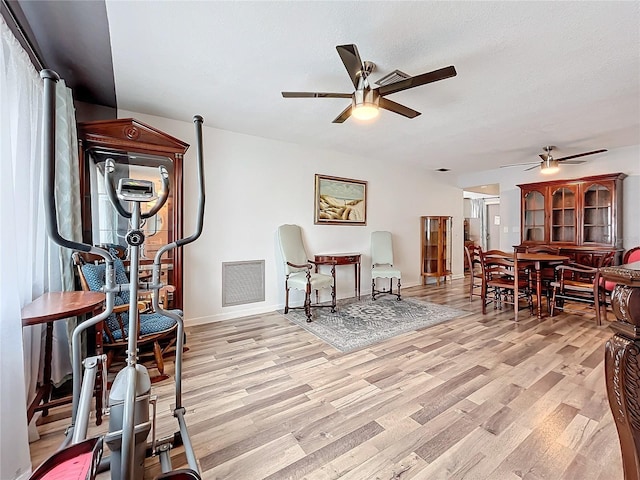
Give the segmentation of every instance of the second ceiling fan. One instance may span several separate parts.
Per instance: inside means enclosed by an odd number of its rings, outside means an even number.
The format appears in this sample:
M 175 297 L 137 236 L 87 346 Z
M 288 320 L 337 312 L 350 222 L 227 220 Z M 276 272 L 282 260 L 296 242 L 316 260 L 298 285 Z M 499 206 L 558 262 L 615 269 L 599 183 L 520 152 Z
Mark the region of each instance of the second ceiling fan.
M 337 50 L 356 90 L 352 93 L 297 92 L 282 92 L 283 98 L 351 98 L 351 104 L 334 119 L 332 123 L 342 123 L 352 116 L 364 120 L 376 117 L 380 108 L 399 114 L 408 118 L 415 118 L 421 113 L 384 97 L 388 95 L 419 86 L 456 76 L 457 72 L 453 66 L 443 68 L 416 76 L 409 76 L 398 81 L 386 84 L 376 88 L 371 87 L 368 77 L 375 68 L 375 63 L 361 60 L 356 44 L 338 45 Z
M 581 164 L 586 162 L 583 160 L 573 160 L 577 158 L 600 153 L 607 152 L 606 148 L 593 151 L 580 153 L 555 159 L 550 152 L 557 147 L 553 146 L 544 146 L 545 153 L 538 155 L 543 160 L 540 162 L 532 162 L 504 165 L 500 168 L 516 166 L 522 166 L 531 164 L 535 164 L 534 166 L 524 169 L 526 171 L 532 170 L 539 167 L 541 169 L 541 173 L 548 174 L 558 172 L 560 163 L 567 164 Z

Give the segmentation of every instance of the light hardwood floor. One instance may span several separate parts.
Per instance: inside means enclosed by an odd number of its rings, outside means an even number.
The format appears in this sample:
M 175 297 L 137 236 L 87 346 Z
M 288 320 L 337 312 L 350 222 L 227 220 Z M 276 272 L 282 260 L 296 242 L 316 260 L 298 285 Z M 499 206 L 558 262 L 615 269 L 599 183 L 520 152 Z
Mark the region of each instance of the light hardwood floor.
M 534 479 L 619 480 L 623 478 L 618 438 L 606 397 L 603 370 L 604 342 L 613 335 L 607 325 L 596 327 L 593 315 L 562 314 L 540 320 L 523 314 L 515 324 L 511 308 L 482 315 L 478 298 L 469 304 L 466 281 L 458 280 L 442 286 L 404 288 L 403 294 L 469 311 L 469 315 L 401 336 L 353 353 L 342 354 L 277 313 L 242 318 L 188 329 L 189 352 L 185 354 L 183 390 L 186 419 L 204 479 L 439 479 Z M 53 452 L 61 441 L 69 408 L 61 407 L 38 428 L 42 439 L 30 445 L 34 467 Z M 178 427 L 170 412 L 173 389 L 171 380 L 154 385 L 153 392 L 159 396 L 159 436 L 172 434 Z M 159 471 L 155 461 L 150 463 L 145 478 L 153 478 Z M 185 458 L 178 448 L 172 457 L 176 469 Z M 106 431 L 106 421 L 102 427 L 91 427 L 92 434 Z

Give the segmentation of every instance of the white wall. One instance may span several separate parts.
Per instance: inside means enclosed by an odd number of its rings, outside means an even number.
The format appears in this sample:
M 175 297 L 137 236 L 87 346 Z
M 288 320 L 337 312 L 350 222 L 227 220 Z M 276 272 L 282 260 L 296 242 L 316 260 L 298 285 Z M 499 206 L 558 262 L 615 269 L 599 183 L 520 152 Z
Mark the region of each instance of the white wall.
M 420 240 L 419 217 L 423 215 L 450 215 L 454 217 L 453 246 L 453 274 L 462 275 L 462 191 L 451 184 L 454 178 L 446 174 L 401 168 L 391 163 L 379 164 L 363 158 L 240 134 L 207 127 L 206 120 L 203 130 L 206 171 L 206 215 L 203 235 L 196 243 L 185 247 L 184 280 L 185 296 L 184 309 L 188 325 L 277 310 L 284 304 L 284 278 L 276 235 L 277 226 L 286 223 L 299 224 L 302 228 L 308 254 L 338 252 L 359 252 L 363 253 L 362 276 L 362 293 L 370 293 L 370 233 L 376 230 L 388 230 L 393 233 L 395 262 L 403 273 L 402 286 L 420 284 Z M 314 177 L 316 173 L 368 181 L 367 226 L 314 225 Z M 263 259 L 265 263 L 266 289 L 264 302 L 222 308 L 221 276 L 222 262 Z M 184 230 L 187 235 L 193 231 L 196 206 L 195 141 L 193 124 L 119 110 L 119 118 L 133 117 L 193 145 L 185 157 L 185 187 Z M 354 296 L 354 275 L 352 266 L 337 267 L 338 298 Z
M 640 222 L 637 213 L 640 202 L 640 145 L 616 149 L 593 157 L 585 157 L 585 164 L 573 165 L 561 165 L 561 170 L 553 175 L 542 175 L 538 169 L 524 171 L 525 167 L 514 167 L 467 174 L 458 176 L 458 184 L 461 188 L 493 183 L 500 183 L 501 227 L 500 249 L 511 250 L 514 245 L 520 244 L 520 189 L 516 185 L 558 179 L 568 179 L 596 175 L 621 172 L 629 175 L 623 182 L 623 248 L 627 249 L 640 244 Z

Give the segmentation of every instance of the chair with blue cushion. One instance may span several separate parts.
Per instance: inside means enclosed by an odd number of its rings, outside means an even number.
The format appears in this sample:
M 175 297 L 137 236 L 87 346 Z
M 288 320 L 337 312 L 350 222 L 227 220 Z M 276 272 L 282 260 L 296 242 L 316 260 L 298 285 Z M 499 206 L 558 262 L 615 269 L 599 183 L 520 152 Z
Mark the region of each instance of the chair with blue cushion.
M 142 352 L 146 345 L 151 345 L 156 367 L 161 375 L 153 377 L 152 381 L 156 382 L 168 378 L 164 373 L 164 354 L 175 345 L 177 325 L 173 319 L 152 311 L 148 311 L 148 304 L 139 299 L 138 304 L 139 312 L 138 333 L 138 344 Z M 111 365 L 117 353 L 126 351 L 129 332 L 129 291 L 126 289 L 116 294 L 114 312 L 102 323 L 101 330 L 102 349 L 107 354 L 107 371 Z M 84 291 L 101 291 L 105 284 L 105 275 L 106 267 L 101 258 L 93 254 L 75 252 L 73 258 L 81 285 Z M 129 280 L 122 260 L 113 251 L 116 283 L 121 284 L 128 284 Z M 182 311 L 174 310 L 178 314 L 182 315 Z

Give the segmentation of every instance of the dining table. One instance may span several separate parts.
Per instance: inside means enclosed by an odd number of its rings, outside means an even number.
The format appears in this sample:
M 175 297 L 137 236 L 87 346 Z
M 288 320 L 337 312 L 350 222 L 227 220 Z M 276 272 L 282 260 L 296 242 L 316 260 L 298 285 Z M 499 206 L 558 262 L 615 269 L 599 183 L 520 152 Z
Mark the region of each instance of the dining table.
M 537 317 L 542 319 L 542 276 L 541 272 L 544 266 L 553 266 L 565 263 L 570 260 L 570 256 L 544 253 L 528 253 L 523 252 L 515 254 L 519 263 L 522 262 L 533 265 L 535 272 L 537 311 Z

